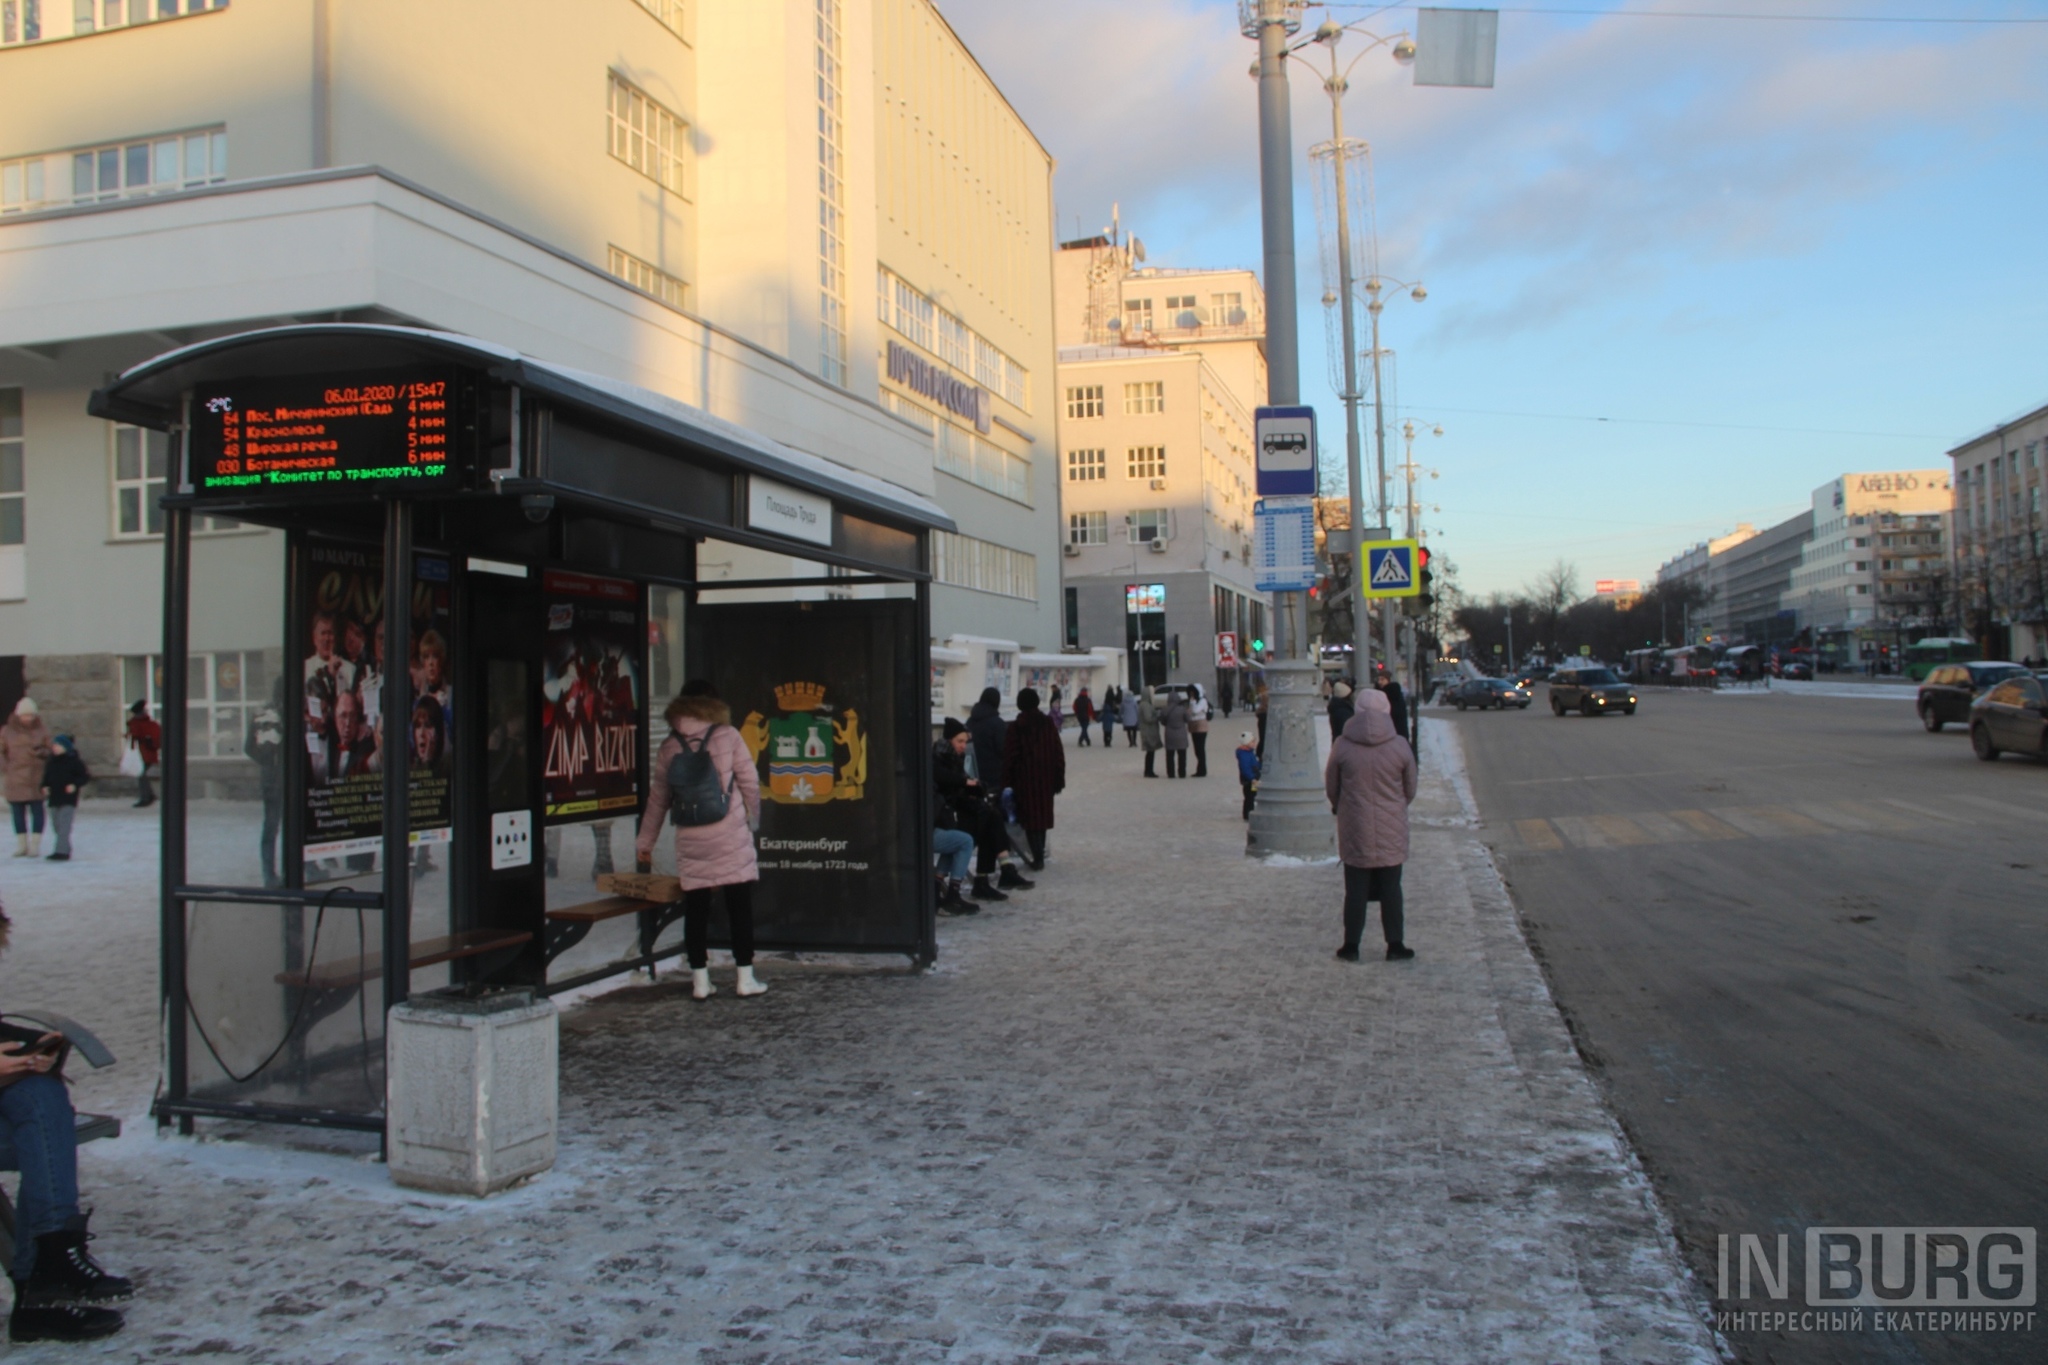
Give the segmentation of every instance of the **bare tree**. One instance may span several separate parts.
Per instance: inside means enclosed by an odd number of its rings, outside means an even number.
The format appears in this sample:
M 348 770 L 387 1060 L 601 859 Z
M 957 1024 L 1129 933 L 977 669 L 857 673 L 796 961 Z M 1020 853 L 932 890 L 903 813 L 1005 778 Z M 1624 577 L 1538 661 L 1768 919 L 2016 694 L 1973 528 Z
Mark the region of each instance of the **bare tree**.
M 1538 576 L 1527 591 L 1530 606 L 1544 632 L 1544 642 L 1554 651 L 1559 637 L 1559 627 L 1565 612 L 1577 599 L 1577 567 L 1560 558 Z

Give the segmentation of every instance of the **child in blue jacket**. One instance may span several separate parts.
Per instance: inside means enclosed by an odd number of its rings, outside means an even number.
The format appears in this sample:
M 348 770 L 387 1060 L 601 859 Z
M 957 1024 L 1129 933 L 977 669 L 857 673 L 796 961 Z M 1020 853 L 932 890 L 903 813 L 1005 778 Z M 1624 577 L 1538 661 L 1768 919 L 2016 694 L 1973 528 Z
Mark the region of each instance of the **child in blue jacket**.
M 1254 736 L 1251 732 L 1244 732 L 1235 753 L 1243 796 L 1242 809 L 1242 818 L 1248 821 L 1253 809 L 1261 769 Z

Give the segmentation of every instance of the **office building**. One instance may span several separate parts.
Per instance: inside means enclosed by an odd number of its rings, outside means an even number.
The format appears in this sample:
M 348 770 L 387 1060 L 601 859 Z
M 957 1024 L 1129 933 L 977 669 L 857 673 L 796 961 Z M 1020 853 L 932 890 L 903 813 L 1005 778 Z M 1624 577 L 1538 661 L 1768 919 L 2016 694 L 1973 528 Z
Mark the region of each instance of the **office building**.
M 1977 639 L 1987 658 L 2048 657 L 2048 531 L 2043 512 L 2044 460 L 2048 460 L 2048 406 L 2040 406 L 1952 447 L 1953 549 L 1950 565 L 1960 630 Z
M 1943 523 L 1950 504 L 1949 474 L 1941 469 L 1845 474 L 1815 489 L 1812 495 L 1813 534 L 1800 548 L 1799 561 L 1780 597 L 1780 608 L 1821 655 L 1837 667 L 1859 668 L 1911 639 L 1896 639 L 1902 630 L 1912 633 L 1925 613 L 1925 586 L 1945 570 Z

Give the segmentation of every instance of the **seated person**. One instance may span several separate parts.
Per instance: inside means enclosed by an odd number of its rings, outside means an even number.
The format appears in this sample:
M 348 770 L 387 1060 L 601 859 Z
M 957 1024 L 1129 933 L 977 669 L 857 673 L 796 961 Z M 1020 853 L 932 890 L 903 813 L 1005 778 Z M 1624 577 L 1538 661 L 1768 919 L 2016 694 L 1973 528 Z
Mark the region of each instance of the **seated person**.
M 948 916 L 976 913 L 979 907 L 961 896 L 961 887 L 968 874 L 976 844 L 975 834 L 963 827 L 952 795 L 960 785 L 961 754 L 968 742 L 967 730 L 958 720 L 947 719 L 944 738 L 933 747 L 934 774 L 933 839 L 934 854 L 943 871 L 936 873 L 939 883 L 938 914 Z
M 86 1216 L 79 1211 L 74 1113 L 64 1082 L 50 1073 L 57 1060 L 55 1053 L 34 1051 L 32 1045 L 0 1041 L 0 1170 L 19 1170 L 21 1177 L 15 1212 L 15 1256 L 10 1272 L 16 1293 L 7 1331 L 11 1342 L 95 1340 L 117 1333 L 124 1324 L 120 1313 L 93 1305 L 125 1299 L 133 1293 L 130 1280 L 106 1273 L 90 1255 Z M 10 923 L 0 908 L 0 954 L 5 952 Z
M 964 723 L 948 717 L 944 738 L 934 749 L 935 816 L 942 828 L 956 829 L 971 836 L 977 853 L 971 898 L 977 901 L 1005 901 L 1008 889 L 1029 889 L 1036 884 L 1022 877 L 1014 865 L 1004 818 L 979 778 L 978 755 Z M 992 885 L 989 879 L 1000 868 L 1000 884 Z M 953 818 L 949 825 L 943 815 L 949 809 Z

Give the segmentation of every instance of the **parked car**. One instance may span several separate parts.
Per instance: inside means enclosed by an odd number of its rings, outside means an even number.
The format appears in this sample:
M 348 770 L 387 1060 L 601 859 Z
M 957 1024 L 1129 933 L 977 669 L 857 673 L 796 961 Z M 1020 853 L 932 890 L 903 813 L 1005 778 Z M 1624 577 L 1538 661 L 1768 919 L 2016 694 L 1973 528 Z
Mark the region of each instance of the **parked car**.
M 1797 680 L 1810 680 L 1814 677 L 1811 663 L 1804 660 L 1793 660 L 1781 664 L 1780 676 L 1786 679 Z
M 1451 703 L 1460 710 L 1515 707 L 1526 710 L 1532 701 L 1531 693 L 1505 678 L 1489 678 L 1467 679 L 1451 693 Z
M 2022 670 L 1989 688 L 1971 704 L 1969 730 L 1973 749 L 1980 760 L 1992 761 L 2008 750 L 2048 759 L 2048 695 L 2039 676 Z
M 1549 665 L 1535 665 L 1516 671 L 1514 675 L 1519 685 L 1526 688 L 1535 682 L 1548 680 L 1553 671 Z
M 1637 696 L 1632 686 L 1618 678 L 1613 671 L 1604 667 L 1559 668 L 1549 678 L 1550 705 L 1554 715 L 1562 716 L 1573 709 L 1589 717 L 1613 711 L 1634 715 L 1637 704 Z
M 1930 732 L 1939 732 L 1946 723 L 1969 724 L 1972 705 L 1977 698 L 2007 679 L 2026 672 L 2017 664 L 1999 661 L 1977 661 L 1942 665 L 1932 668 L 1918 689 L 1917 710 L 1924 728 Z

